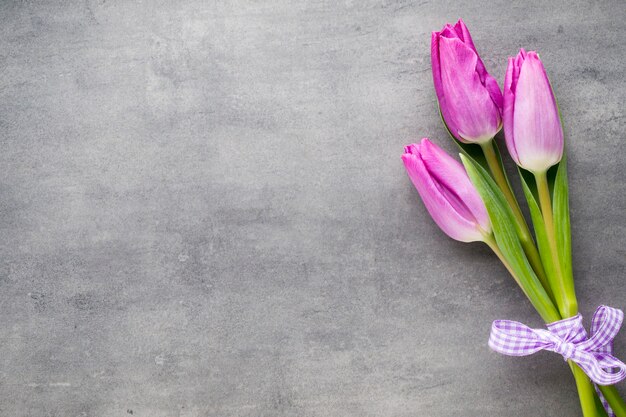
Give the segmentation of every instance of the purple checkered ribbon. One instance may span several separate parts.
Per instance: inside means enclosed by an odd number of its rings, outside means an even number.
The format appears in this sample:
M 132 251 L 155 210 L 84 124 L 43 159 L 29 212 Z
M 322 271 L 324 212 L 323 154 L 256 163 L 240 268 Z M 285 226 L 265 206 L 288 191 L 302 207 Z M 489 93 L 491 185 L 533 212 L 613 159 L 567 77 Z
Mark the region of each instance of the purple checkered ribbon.
M 519 322 L 504 320 L 497 320 L 493 322 L 489 341 L 490 348 L 502 354 L 512 356 L 527 356 L 542 350 L 552 351 L 562 355 L 565 360 L 572 360 L 584 371 L 596 385 L 611 385 L 621 381 L 626 377 L 626 365 L 612 355 L 612 343 L 622 324 L 624 315 L 621 310 L 605 306 L 599 306 L 594 314 L 592 321 L 589 338 L 582 324 L 582 316 L 579 314 L 573 317 L 548 324 L 546 329 L 532 329 Z M 610 415 L 613 415 L 605 399 L 600 395 L 602 401 Z

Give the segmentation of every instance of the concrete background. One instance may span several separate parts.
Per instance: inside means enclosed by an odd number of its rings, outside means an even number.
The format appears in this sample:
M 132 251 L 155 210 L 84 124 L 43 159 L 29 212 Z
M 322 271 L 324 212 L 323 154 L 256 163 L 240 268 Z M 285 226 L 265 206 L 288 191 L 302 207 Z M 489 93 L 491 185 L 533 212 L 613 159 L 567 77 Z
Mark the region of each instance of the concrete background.
M 626 92 L 626 9 L 622 0 L 596 1 L 289 1 L 2 1 L 0 8 L 0 416 L 360 416 L 578 416 L 579 410 L 574 384 L 561 358 L 546 352 L 527 358 L 503 358 L 486 347 L 491 320 L 508 317 L 540 327 L 541 321 L 493 255 L 481 244 L 460 244 L 445 237 L 431 221 L 406 176 L 399 158 L 404 144 L 427 135 L 449 150 L 454 150 L 438 118 L 429 65 L 429 33 L 462 16 L 466 20 L 488 69 L 502 82 L 507 57 L 522 47 L 540 50 L 561 105 L 569 149 L 575 268 L 580 303 L 587 318 L 599 303 L 626 308 L 624 143 Z M 626 357 L 625 331 L 617 339 L 618 353 Z

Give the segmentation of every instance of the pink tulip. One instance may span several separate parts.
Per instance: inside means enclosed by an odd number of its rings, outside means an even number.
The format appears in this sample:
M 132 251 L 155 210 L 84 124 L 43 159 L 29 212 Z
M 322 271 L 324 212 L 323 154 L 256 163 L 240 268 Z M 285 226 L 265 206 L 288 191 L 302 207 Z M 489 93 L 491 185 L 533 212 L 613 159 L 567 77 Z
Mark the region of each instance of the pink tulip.
M 432 218 L 445 233 L 452 238 L 463 242 L 484 241 L 485 237 L 491 233 L 491 225 L 485 205 L 470 180 L 462 165 L 425 137 L 420 144 L 413 144 L 406 146 L 402 158 L 409 176 L 415 186 Z
M 506 142 L 510 155 L 520 167 L 535 173 L 543 172 L 560 161 L 563 153 L 563 134 L 556 102 L 552 89 L 543 65 L 535 51 L 527 52 L 522 48 L 516 58 L 509 58 L 504 87 L 504 110 L 503 114 Z
M 433 79 L 435 88 L 443 118 L 452 135 L 462 142 L 469 143 L 485 143 L 492 139 L 502 127 L 501 109 L 503 100 L 501 92 L 496 80 L 488 73 L 474 46 L 471 36 L 463 21 L 459 19 L 455 26 L 448 24 L 439 32 L 433 32 L 431 40 L 431 55 Z

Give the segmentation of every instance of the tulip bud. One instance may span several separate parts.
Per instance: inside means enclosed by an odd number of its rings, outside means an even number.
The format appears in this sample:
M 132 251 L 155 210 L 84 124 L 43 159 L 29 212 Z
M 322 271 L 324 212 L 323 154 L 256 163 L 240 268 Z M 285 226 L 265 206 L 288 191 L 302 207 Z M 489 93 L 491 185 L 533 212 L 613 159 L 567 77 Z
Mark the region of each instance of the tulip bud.
M 491 225 L 485 205 L 469 178 L 462 164 L 454 159 L 425 137 L 420 144 L 412 144 L 405 147 L 405 152 L 402 157 L 408 175 L 415 186 L 432 218 L 445 233 L 452 238 L 463 242 L 484 241 L 486 236 L 491 233 Z
M 460 141 L 466 143 L 485 143 L 492 139 L 502 127 L 501 111 L 502 107 L 502 94 L 496 80 L 488 73 L 474 46 L 471 36 L 463 21 L 459 20 L 454 26 L 448 24 L 439 32 L 433 32 L 431 42 L 431 55 L 433 80 L 442 116 L 451 134 Z
M 505 135 L 507 147 L 511 156 L 519 166 L 534 173 L 539 173 L 543 172 L 560 161 L 563 153 L 563 133 L 556 101 L 549 81 L 543 65 L 535 51 L 527 52 L 522 48 L 516 58 L 509 58 L 504 87 L 504 109 L 503 114 Z

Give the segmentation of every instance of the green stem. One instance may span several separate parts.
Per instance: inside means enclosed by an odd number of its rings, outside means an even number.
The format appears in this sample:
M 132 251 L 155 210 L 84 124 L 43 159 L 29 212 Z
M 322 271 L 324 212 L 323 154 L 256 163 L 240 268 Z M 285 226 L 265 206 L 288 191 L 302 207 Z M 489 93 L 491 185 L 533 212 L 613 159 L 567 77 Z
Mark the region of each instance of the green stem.
M 584 417 L 599 417 L 595 401 L 595 390 L 588 376 L 572 361 L 568 361 L 569 364 L 574 376 L 579 394 L 579 398 L 583 414 Z
M 598 386 L 605 398 L 608 402 L 617 417 L 626 417 L 626 405 L 614 386 L 610 385 L 611 386 Z
M 549 323 L 560 320 L 562 319 L 553 303 L 553 302 L 541 288 L 538 289 L 541 291 L 534 291 L 534 295 L 529 294 L 521 283 L 519 279 L 499 248 L 494 238 L 493 234 L 485 236 L 484 241 L 493 251 L 517 283 L 545 322 L 545 323 Z
M 519 238 L 523 248 L 534 271 L 550 297 L 554 302 L 554 297 L 543 266 L 540 255 L 535 245 L 529 228 L 522 213 L 518 202 L 512 190 L 495 150 L 495 139 L 480 145 L 492 175 L 496 183 L 502 192 L 513 213 Z
M 566 278 L 563 273 L 559 257 L 553 215 L 551 199 L 546 171 L 541 173 L 535 173 L 540 205 L 553 264 L 556 276 L 552 278 L 550 283 L 553 292 L 556 296 L 557 305 L 563 318 L 567 318 L 575 316 L 578 312 L 578 306 L 575 294 L 565 283 Z
M 546 171 L 541 173 L 535 173 L 540 205 L 553 264 L 556 276 L 551 279 L 552 290 L 556 297 L 557 304 L 562 317 L 567 318 L 575 316 L 578 312 L 578 305 L 574 291 L 569 291 L 565 284 L 565 277 L 562 270 L 558 252 L 552 205 Z M 572 370 L 576 383 L 579 395 L 579 398 L 584 417 L 598 417 L 599 415 L 596 407 L 595 398 L 595 390 L 587 375 L 572 361 L 568 361 Z

